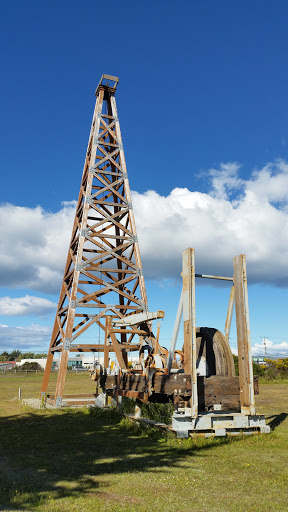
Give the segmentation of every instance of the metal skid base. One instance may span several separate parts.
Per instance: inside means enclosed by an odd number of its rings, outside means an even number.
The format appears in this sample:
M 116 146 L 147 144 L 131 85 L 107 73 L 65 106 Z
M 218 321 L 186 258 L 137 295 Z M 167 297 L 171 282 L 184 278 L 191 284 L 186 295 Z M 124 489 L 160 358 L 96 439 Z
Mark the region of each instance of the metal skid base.
M 259 433 L 270 433 L 270 427 L 265 422 L 265 416 L 261 415 L 245 415 L 241 413 L 233 412 L 209 412 L 200 414 L 195 418 L 192 417 L 190 411 L 181 410 L 174 413 L 172 417 L 172 430 L 176 432 L 177 438 L 186 438 L 190 435 L 197 435 L 205 437 L 248 434 Z

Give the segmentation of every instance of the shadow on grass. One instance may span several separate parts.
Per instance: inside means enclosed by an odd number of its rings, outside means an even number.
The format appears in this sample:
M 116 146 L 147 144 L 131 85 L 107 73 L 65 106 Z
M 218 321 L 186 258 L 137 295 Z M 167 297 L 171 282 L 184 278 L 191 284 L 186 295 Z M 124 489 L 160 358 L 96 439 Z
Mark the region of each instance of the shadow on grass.
M 267 420 L 271 419 L 271 421 L 267 424 L 270 426 L 271 430 L 272 431 L 282 423 L 288 416 L 288 414 L 286 413 L 280 413 L 280 414 L 267 417 L 266 418 Z
M 184 464 L 187 456 L 198 456 L 205 450 L 211 450 L 217 445 L 230 443 L 230 439 L 222 438 L 216 440 L 180 441 L 150 430 L 141 435 L 137 426 L 130 423 L 116 411 L 96 409 L 28 413 L 24 415 L 0 418 L 0 472 L 2 476 L 0 486 L 0 508 L 11 510 L 37 508 L 51 496 L 56 500 L 62 497 L 89 495 L 95 497 L 104 497 L 111 482 L 111 475 L 126 473 L 128 479 L 131 472 L 151 472 L 155 470 L 165 472 Z

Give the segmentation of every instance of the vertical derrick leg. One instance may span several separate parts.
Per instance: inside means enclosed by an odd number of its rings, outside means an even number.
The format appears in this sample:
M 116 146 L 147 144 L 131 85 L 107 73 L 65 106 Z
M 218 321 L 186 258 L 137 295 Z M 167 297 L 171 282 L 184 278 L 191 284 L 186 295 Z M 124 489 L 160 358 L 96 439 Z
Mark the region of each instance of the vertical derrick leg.
M 62 398 L 63 396 L 66 377 L 68 361 L 69 354 L 69 350 L 62 350 L 61 359 L 59 367 L 58 376 L 56 387 L 55 398 L 55 404 L 56 408 L 57 406 L 61 407 Z
M 109 347 L 108 328 L 108 320 L 106 316 L 105 323 L 105 331 L 104 350 L 104 368 L 107 369 L 109 365 Z
M 239 361 L 239 370 L 240 392 L 241 412 L 244 414 L 255 414 L 254 396 L 253 373 L 250 331 L 249 318 L 247 280 L 246 271 L 246 260 L 245 255 L 240 255 L 233 258 L 234 274 L 235 300 L 235 305 L 237 332 L 238 357 Z
M 198 414 L 197 378 L 196 369 L 196 325 L 195 302 L 195 260 L 194 249 L 188 248 L 183 253 L 182 273 L 183 281 L 183 312 L 184 334 L 184 372 L 191 375 L 192 394 L 191 399 L 191 413 L 192 417 L 196 417 Z
M 82 261 L 85 238 L 85 234 L 90 206 L 86 199 L 83 204 L 77 249 L 75 257 L 75 264 L 73 272 L 73 276 L 69 299 L 69 303 L 65 328 L 65 332 L 61 333 L 62 337 L 62 352 L 56 387 L 55 398 L 55 407 L 61 406 L 62 399 L 66 377 L 69 352 L 69 347 L 72 340 L 73 328 L 75 316 L 75 308 L 71 303 L 76 303 L 80 271 L 77 267 Z M 93 176 L 89 171 L 90 165 L 95 162 L 96 156 L 96 145 L 93 143 L 90 149 L 89 143 L 83 172 L 82 183 L 85 175 L 85 198 L 91 196 Z M 94 123 L 92 122 L 90 137 L 90 143 L 94 136 L 98 136 L 100 123 L 99 116 L 102 110 L 104 91 L 101 91 L 97 97 L 94 115 Z M 82 201 L 82 191 L 80 190 L 77 209 Z M 62 306 L 59 301 L 57 315 Z M 75 217 L 74 223 L 80 220 Z M 65 345 L 65 339 L 67 343 L 69 341 L 66 349 Z M 62 287 L 65 284 L 63 280 Z
M 46 395 L 49 382 L 49 379 L 52 367 L 53 360 L 54 354 L 52 353 L 48 353 L 47 358 L 46 364 L 43 377 L 41 389 L 41 395 L 42 397 L 44 393 Z

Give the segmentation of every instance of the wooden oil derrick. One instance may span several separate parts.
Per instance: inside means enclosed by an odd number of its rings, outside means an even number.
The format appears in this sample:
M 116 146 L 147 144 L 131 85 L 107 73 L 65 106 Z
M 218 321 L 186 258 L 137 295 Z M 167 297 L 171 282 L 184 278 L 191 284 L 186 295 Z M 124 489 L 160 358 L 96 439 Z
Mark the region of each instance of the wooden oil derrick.
M 131 344 L 137 328 L 121 326 L 111 334 L 112 348 L 109 344 L 107 330 L 113 317 L 120 319 L 128 315 L 148 311 L 147 299 L 127 172 L 115 97 L 118 78 L 103 74 L 95 94 L 96 101 L 76 211 L 56 316 L 41 390 L 42 394 L 46 394 L 54 353 L 61 352 L 61 358 L 55 396 L 55 406 L 61 406 L 68 361 L 69 352 L 103 351 L 107 367 L 109 351 L 114 350 L 123 368 L 127 365 L 127 351 L 140 348 Z M 81 335 L 86 335 L 88 328 L 90 332 L 94 328 L 94 343 L 78 344 Z M 106 333 L 104 343 L 95 343 L 96 337 L 95 325 Z

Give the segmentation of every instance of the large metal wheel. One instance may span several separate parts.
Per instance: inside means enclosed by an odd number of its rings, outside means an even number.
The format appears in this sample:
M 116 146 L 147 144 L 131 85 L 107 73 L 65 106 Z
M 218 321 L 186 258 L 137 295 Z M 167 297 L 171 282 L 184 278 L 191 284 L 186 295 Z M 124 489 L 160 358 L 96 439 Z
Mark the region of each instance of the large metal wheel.
M 232 352 L 226 337 L 219 331 L 213 328 L 201 327 L 196 329 L 197 367 L 197 374 L 208 377 L 212 375 L 227 376 L 235 376 L 235 369 Z

